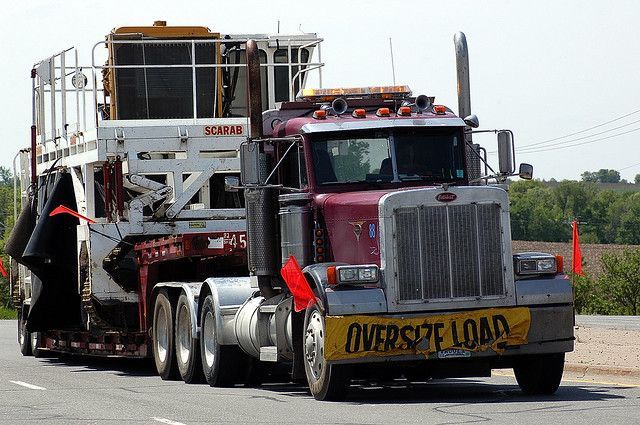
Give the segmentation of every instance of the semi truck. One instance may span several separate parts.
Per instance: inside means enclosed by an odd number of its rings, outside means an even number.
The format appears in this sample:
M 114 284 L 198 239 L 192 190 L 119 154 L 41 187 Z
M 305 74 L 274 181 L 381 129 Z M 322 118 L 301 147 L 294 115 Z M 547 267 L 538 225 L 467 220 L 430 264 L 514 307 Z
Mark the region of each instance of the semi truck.
M 154 26 L 117 28 L 93 48 L 91 68 L 79 67 L 76 50 L 66 50 L 33 66 L 33 118 L 31 146 L 17 154 L 22 209 L 7 247 L 11 257 L 12 296 L 19 311 L 18 340 L 22 354 L 40 356 L 47 351 L 109 356 L 151 357 L 161 378 L 221 386 L 260 382 L 271 370 L 286 371 L 288 379 L 305 382 L 317 400 L 341 400 L 348 394 L 351 380 L 403 376 L 409 380 L 490 375 L 494 368 L 513 368 L 520 388 L 527 394 L 551 394 L 558 390 L 566 353 L 573 349 L 573 294 L 560 257 L 542 253 L 512 253 L 507 179 L 515 175 L 531 179 L 533 167 L 523 163 L 515 173 L 514 138 L 510 130 L 477 130 L 479 119 L 471 113 L 467 43 L 463 33 L 454 36 L 458 79 L 458 114 L 426 95 L 414 96 L 407 85 L 322 89 L 321 40 L 315 35 L 222 35 L 201 27 L 172 27 L 157 21 Z M 486 151 L 473 141 L 474 132 L 496 132 L 499 157 L 497 171 L 488 164 Z M 313 72 L 319 88 L 307 87 Z

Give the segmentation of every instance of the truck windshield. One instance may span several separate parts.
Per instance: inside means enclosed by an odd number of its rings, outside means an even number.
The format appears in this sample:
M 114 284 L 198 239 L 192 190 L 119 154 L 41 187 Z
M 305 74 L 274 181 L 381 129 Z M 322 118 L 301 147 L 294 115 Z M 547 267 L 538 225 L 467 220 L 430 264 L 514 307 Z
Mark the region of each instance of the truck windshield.
M 345 183 L 421 181 L 438 182 L 453 182 L 461 180 L 465 177 L 464 168 L 464 145 L 459 128 L 438 129 L 428 128 L 413 129 L 408 127 L 389 130 L 374 130 L 346 133 L 323 133 L 314 135 L 312 139 L 312 152 L 315 177 L 317 185 L 328 185 Z

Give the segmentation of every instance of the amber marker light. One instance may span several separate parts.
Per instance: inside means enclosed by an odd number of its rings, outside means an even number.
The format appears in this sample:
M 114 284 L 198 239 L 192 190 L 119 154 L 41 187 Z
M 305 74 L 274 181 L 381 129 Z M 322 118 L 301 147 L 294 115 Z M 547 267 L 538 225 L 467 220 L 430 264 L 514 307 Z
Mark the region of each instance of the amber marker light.
M 317 110 L 313 112 L 313 118 L 318 119 L 326 119 L 327 115 L 327 111 L 325 110 Z
M 337 281 L 336 266 L 331 266 L 327 268 L 327 283 L 330 285 L 335 285 L 338 283 Z
M 376 115 L 379 117 L 386 117 L 390 116 L 390 109 L 385 107 L 384 107 L 377 109 Z
M 435 105 L 433 108 L 435 113 L 438 114 L 445 114 L 446 112 L 446 107 L 443 105 Z
M 559 255 L 557 255 L 555 256 L 556 262 L 556 269 L 557 273 L 564 273 L 564 260 L 563 256 Z
M 356 118 L 364 118 L 366 117 L 366 113 L 365 109 L 364 109 L 358 108 L 360 109 L 355 109 L 352 114 L 353 117 Z
M 398 109 L 398 115 L 403 116 L 410 116 L 411 114 L 411 108 L 408 106 L 403 106 Z

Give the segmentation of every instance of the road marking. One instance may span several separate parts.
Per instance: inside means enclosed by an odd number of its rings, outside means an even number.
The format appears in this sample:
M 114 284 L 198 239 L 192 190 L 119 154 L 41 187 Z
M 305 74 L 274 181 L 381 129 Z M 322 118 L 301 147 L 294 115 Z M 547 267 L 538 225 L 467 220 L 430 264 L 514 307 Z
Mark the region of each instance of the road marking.
M 8 381 L 14 384 L 22 386 L 30 389 L 39 390 L 46 390 L 46 388 L 38 386 L 20 381 Z
M 158 422 L 170 425 L 186 425 L 186 424 L 168 419 L 166 418 L 156 417 L 152 417 L 151 419 Z
M 563 382 L 584 383 L 588 383 L 600 385 L 611 385 L 627 387 L 640 387 L 640 384 L 636 384 L 617 382 L 600 381 L 585 379 L 574 378 L 568 379 L 563 377 L 562 380 Z M 492 371 L 492 375 L 507 377 L 515 377 L 514 373 L 504 372 L 498 372 Z

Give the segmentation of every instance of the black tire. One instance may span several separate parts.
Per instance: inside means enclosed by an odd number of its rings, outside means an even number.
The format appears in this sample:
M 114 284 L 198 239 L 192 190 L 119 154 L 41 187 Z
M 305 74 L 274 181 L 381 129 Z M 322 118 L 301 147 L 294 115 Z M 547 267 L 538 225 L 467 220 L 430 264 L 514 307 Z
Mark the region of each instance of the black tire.
M 348 393 L 350 382 L 350 367 L 347 365 L 338 365 L 327 363 L 324 359 L 324 316 L 316 305 L 306 310 L 304 325 L 303 348 L 305 371 L 309 388 L 311 393 L 316 400 L 325 401 L 339 401 L 344 399 Z
M 203 302 L 200 317 L 201 332 L 200 337 L 200 343 L 201 363 L 205 379 L 208 384 L 213 387 L 229 387 L 241 381 L 245 382 L 249 371 L 249 360 L 246 355 L 236 346 L 226 346 L 220 345 L 216 325 L 215 304 L 211 295 L 208 295 Z
M 179 298 L 176 306 L 175 323 L 175 344 L 177 365 L 181 378 L 187 383 L 200 383 L 204 382 L 200 352 L 200 345 L 198 340 L 192 336 L 192 327 L 191 306 L 186 294 L 182 293 Z
M 519 386 L 523 393 L 529 395 L 550 395 L 555 393 L 559 386 L 563 374 L 565 353 L 553 353 L 540 355 L 524 356 L 516 361 L 514 365 L 514 373 Z
M 31 339 L 31 335 L 26 329 L 26 321 L 22 312 L 19 312 L 18 323 L 18 342 L 20 349 L 21 354 L 24 356 L 32 356 Z
M 178 372 L 174 341 L 174 307 L 171 302 L 169 295 L 166 289 L 161 289 L 155 299 L 152 329 L 152 343 L 154 360 L 157 372 L 163 380 L 176 380 L 179 376 Z

